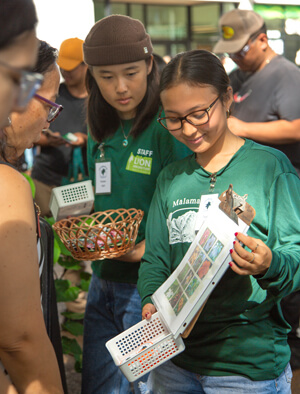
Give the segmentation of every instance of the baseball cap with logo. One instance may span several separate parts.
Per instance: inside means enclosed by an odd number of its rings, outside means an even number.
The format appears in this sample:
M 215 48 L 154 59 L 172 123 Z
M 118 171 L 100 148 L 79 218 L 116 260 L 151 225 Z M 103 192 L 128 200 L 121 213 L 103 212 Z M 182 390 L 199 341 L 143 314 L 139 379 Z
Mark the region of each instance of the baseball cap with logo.
M 83 62 L 83 43 L 84 41 L 78 38 L 70 38 L 62 42 L 60 47 L 57 62 L 58 66 L 66 71 L 70 71 L 77 67 L 81 63 Z
M 213 52 L 218 53 L 235 53 L 241 50 L 246 44 L 251 36 L 264 26 L 264 20 L 260 15 L 253 11 L 245 10 L 235 9 L 226 13 L 220 18 L 219 23 L 219 27 L 221 31 L 222 36 L 213 49 Z

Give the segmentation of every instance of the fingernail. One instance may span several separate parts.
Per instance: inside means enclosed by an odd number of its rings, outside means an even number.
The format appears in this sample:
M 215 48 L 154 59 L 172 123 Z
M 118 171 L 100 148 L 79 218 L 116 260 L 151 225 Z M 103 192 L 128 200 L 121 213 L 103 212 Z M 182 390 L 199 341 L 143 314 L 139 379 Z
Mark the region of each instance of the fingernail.
M 237 241 L 233 241 L 234 246 L 236 242 Z
M 230 254 L 232 254 L 233 253 L 233 249 L 230 249 Z
M 233 235 L 237 236 L 238 234 L 238 232 L 237 232 Z
M 147 312 L 145 315 L 146 320 L 149 316 L 151 314 Z
M 229 262 L 229 266 L 232 267 L 232 262 Z

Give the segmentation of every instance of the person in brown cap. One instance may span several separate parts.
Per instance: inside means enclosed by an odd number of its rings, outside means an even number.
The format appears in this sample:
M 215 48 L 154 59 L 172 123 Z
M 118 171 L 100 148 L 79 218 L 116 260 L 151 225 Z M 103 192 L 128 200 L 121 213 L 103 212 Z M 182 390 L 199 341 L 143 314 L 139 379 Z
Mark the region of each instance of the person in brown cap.
M 64 107 L 63 115 L 51 123 L 51 130 L 45 130 L 37 144 L 41 147 L 40 153 L 35 156 L 31 175 L 34 181 L 36 188 L 36 201 L 40 207 L 43 216 L 52 216 L 49 205 L 52 189 L 72 181 L 77 181 L 87 176 L 86 153 L 87 131 L 85 104 L 87 93 L 85 82 L 85 78 L 87 67 L 83 60 L 83 40 L 76 38 L 69 38 L 62 42 L 59 51 L 57 62 L 64 80 L 60 85 L 59 91 L 59 95 L 56 101 Z M 72 137 L 72 141 L 64 139 L 66 135 Z
M 132 208 L 141 209 L 145 214 L 139 230 L 136 246 L 128 253 L 115 259 L 106 259 L 92 263 L 93 274 L 89 290 L 84 322 L 82 393 L 131 393 L 131 385 L 116 365 L 105 347 L 107 341 L 141 321 L 141 302 L 136 286 L 141 258 L 145 247 L 145 226 L 153 193 L 158 175 L 167 164 L 186 155 L 189 151 L 172 137 L 157 121 L 159 113 L 158 73 L 157 66 L 153 58 L 153 49 L 150 37 L 140 21 L 127 16 L 111 15 L 97 22 L 92 28 L 86 38 L 83 47 L 84 59 L 88 66 L 87 77 L 88 101 L 87 111 L 89 132 L 88 139 L 88 159 L 89 175 L 95 186 L 95 212 L 123 208 Z M 134 391 L 139 393 L 138 384 L 147 377 L 134 381 Z
M 253 11 L 236 9 L 225 14 L 220 18 L 219 25 L 221 32 L 221 37 L 213 49 L 215 53 L 227 53 L 239 68 L 229 75 L 233 87 L 238 79 L 240 82 L 234 92 L 234 102 L 231 108 L 232 117 L 227 120 L 232 132 L 242 137 L 251 139 L 280 150 L 286 154 L 300 176 L 300 169 L 300 71 L 297 66 L 283 57 L 276 54 L 269 45 L 264 20 L 260 15 Z M 292 330 L 289 336 L 289 341 L 292 351 L 291 364 L 293 369 L 300 368 L 300 340 L 296 333 L 299 329 L 300 311 L 300 291 L 292 294 L 282 301 L 282 306 L 285 317 L 292 326 Z

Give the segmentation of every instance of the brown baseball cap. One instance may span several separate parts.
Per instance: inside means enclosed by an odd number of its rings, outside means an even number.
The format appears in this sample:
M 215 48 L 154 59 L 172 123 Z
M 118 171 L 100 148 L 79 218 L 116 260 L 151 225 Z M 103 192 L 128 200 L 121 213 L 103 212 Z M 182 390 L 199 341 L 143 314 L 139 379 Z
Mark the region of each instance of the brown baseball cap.
M 264 20 L 260 15 L 253 11 L 245 10 L 235 9 L 222 15 L 219 21 L 219 27 L 221 31 L 221 36 L 222 36 L 213 49 L 213 52 L 218 53 L 235 53 L 241 50 L 245 46 L 251 36 L 264 26 Z
M 60 47 L 57 62 L 58 66 L 66 71 L 70 71 L 76 68 L 79 64 L 83 62 L 83 43 L 84 41 L 78 38 L 71 38 L 63 41 Z

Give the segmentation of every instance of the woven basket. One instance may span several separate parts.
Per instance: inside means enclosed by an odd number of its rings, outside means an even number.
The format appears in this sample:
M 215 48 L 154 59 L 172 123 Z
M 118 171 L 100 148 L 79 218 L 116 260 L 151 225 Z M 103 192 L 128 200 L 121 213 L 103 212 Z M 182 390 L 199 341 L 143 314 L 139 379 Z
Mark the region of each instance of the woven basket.
M 63 219 L 55 223 L 53 227 L 63 243 L 75 259 L 80 260 L 98 260 L 118 257 L 126 253 L 134 247 L 140 224 L 144 214 L 143 210 L 132 209 L 125 209 L 109 210 L 101 212 L 96 212 L 90 215 L 87 215 Z

